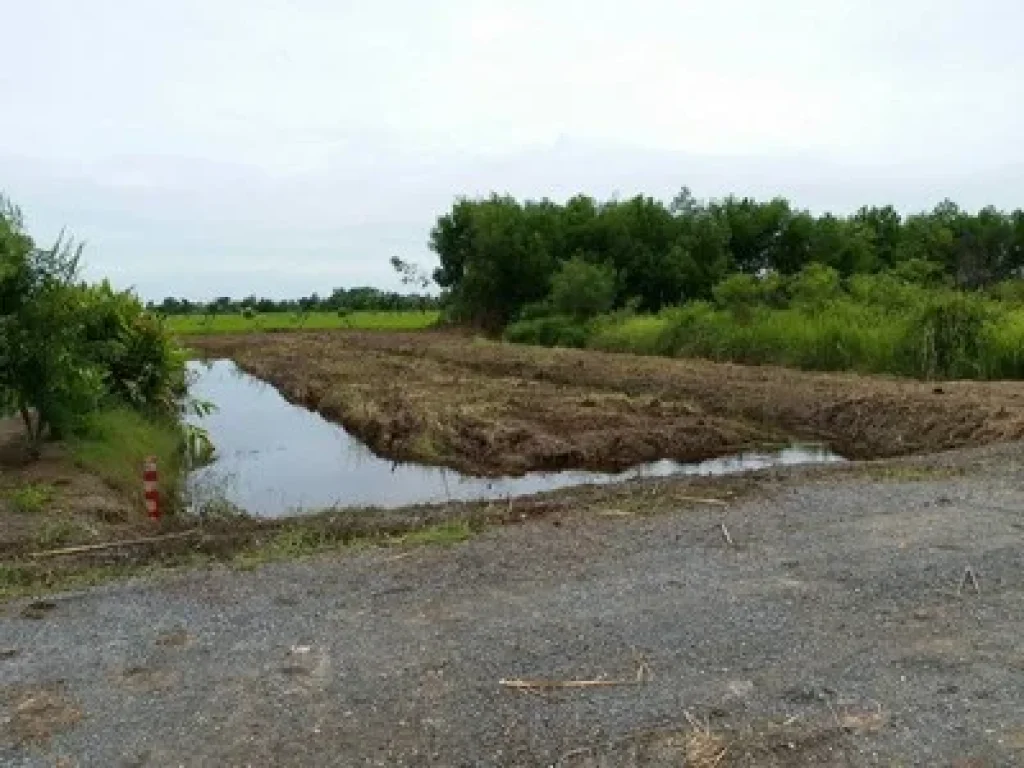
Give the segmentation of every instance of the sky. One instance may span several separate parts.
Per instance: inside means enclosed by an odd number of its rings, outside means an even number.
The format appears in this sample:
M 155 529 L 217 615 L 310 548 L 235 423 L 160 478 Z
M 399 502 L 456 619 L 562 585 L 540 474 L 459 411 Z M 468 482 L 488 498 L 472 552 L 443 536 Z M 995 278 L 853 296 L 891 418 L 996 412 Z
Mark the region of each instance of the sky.
M 847 213 L 866 203 L 893 204 L 907 212 L 925 210 L 947 196 L 971 210 L 990 203 L 1006 209 L 1024 206 L 1024 48 L 1018 44 L 1024 6 L 1016 0 L 506 0 L 45 0 L 0 0 L 0 190 L 20 206 L 37 241 L 48 243 L 63 227 L 85 242 L 89 276 L 136 289 L 144 298 L 264 295 L 287 298 L 341 286 L 399 287 L 387 260 L 394 254 L 429 268 L 437 263 L 427 244 L 430 228 L 458 197 L 500 193 L 561 200 L 580 192 L 603 198 L 643 193 L 667 200 L 685 184 L 700 198 L 785 195 L 798 207 Z

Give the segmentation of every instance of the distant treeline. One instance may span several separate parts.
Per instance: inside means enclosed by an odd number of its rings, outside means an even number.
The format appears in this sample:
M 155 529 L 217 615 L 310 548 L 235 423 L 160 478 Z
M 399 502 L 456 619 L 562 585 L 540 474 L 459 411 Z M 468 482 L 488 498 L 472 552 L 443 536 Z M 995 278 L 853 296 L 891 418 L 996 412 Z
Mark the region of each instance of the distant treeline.
M 167 297 L 158 303 L 150 301 L 149 308 L 166 315 L 217 315 L 252 312 L 263 314 L 287 312 L 293 313 L 331 311 L 366 311 L 429 310 L 439 308 L 439 297 L 427 295 L 387 292 L 371 287 L 358 287 L 353 289 L 335 288 L 329 296 L 320 297 L 317 293 L 297 299 L 277 300 L 253 296 L 237 299 L 225 296 L 209 302 L 197 302 L 182 298 Z
M 581 195 L 560 204 L 546 200 L 521 202 L 510 197 L 458 201 L 431 231 L 430 246 L 441 260 L 433 278 L 445 292 L 449 319 L 497 329 L 520 317 L 552 312 L 593 315 L 624 307 L 650 312 L 696 300 L 712 300 L 714 287 L 732 274 L 792 276 L 813 263 L 833 268 L 844 279 L 854 275 L 887 272 L 919 284 L 976 289 L 1019 275 L 1024 264 L 1024 211 L 1002 212 L 990 206 L 971 214 L 947 199 L 929 212 L 903 216 L 891 206 L 862 208 L 850 216 L 815 215 L 781 198 L 764 201 L 733 197 L 710 201 L 696 200 L 685 187 L 669 205 L 648 197 L 603 202 Z

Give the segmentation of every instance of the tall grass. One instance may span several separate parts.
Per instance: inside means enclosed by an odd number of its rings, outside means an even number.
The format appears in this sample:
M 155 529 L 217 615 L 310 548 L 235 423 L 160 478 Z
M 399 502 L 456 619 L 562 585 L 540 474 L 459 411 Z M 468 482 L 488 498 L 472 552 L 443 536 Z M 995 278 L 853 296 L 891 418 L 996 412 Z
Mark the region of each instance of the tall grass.
M 544 338 L 530 333 L 541 321 L 511 325 L 506 339 L 560 345 L 559 338 L 574 338 L 574 345 L 601 350 L 681 357 L 696 357 L 749 364 L 775 364 L 808 370 L 895 374 L 927 379 L 956 378 L 991 379 L 1024 379 L 1024 307 L 971 294 L 896 283 L 886 278 L 864 281 L 824 303 L 773 308 L 763 305 L 724 308 L 707 302 L 694 302 L 652 315 L 621 314 L 600 317 L 571 329 L 564 327 Z
M 140 511 L 143 507 L 142 490 L 142 472 L 144 459 L 149 456 L 155 456 L 158 464 L 161 498 L 172 507 L 177 499 L 182 472 L 182 438 L 178 424 L 170 418 L 152 418 L 126 407 L 93 413 L 80 433 L 69 438 L 68 443 L 75 462 L 100 477 L 112 487 L 130 498 L 136 498 Z
M 347 313 L 313 312 L 303 315 L 297 313 L 279 312 L 247 316 L 242 314 L 228 314 L 212 316 L 198 315 L 173 315 L 166 318 L 167 329 L 176 334 L 200 334 L 258 332 L 263 331 L 352 329 L 373 330 L 421 330 L 437 324 L 440 312 L 436 311 L 403 310 L 399 311 L 358 311 Z

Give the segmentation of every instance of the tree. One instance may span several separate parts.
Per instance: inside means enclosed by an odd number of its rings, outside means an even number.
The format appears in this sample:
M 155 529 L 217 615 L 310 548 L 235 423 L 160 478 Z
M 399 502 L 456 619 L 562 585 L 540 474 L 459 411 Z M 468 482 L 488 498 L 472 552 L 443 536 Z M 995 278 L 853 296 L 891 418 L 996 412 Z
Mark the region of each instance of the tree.
M 110 398 L 137 408 L 173 413 L 177 405 L 175 395 L 183 381 L 184 359 L 156 317 L 146 312 L 137 297 L 127 292 L 114 292 L 107 283 L 93 286 L 78 282 L 82 247 L 62 235 L 51 249 L 39 249 L 25 232 L 19 211 L 0 199 L 0 412 L 16 412 L 22 417 L 31 449 L 36 452 L 45 437 L 58 437 L 78 426 L 83 418 Z
M 33 451 L 47 434 L 58 435 L 70 425 L 74 418 L 95 406 L 102 391 L 102 371 L 84 355 L 83 323 L 83 302 L 74 284 L 78 276 L 81 247 L 61 236 L 50 250 L 38 249 L 24 230 L 20 211 L 0 198 L 0 403 L 2 411 L 16 411 L 22 418 Z
M 390 260 L 391 267 L 399 274 L 403 285 L 413 285 L 422 289 L 427 289 L 430 285 L 432 280 L 429 274 L 417 265 L 403 260 L 397 256 L 393 256 Z
M 571 315 L 581 320 L 609 311 L 614 303 L 616 291 L 616 276 L 614 270 L 604 265 L 589 263 L 581 256 L 578 255 L 567 261 L 563 262 L 552 278 L 549 302 L 553 310 L 558 314 Z

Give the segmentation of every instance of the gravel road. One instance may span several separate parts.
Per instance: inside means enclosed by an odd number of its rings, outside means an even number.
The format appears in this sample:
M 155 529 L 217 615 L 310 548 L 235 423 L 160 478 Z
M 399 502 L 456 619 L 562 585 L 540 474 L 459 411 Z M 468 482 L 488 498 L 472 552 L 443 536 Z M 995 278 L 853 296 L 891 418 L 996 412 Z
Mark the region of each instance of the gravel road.
M 357 549 L 245 571 L 219 567 L 176 571 L 40 601 L 0 604 L 0 764 L 7 766 L 391 766 L 680 766 L 726 749 L 721 766 L 1007 766 L 1024 765 L 1024 502 L 1019 445 L 964 453 L 950 460 L 970 468 L 963 477 L 927 479 L 803 478 L 799 473 L 728 507 L 702 506 L 656 516 L 595 516 L 582 506 L 558 517 L 491 530 L 451 548 Z M 518 679 L 611 681 L 614 686 L 520 690 L 499 683 Z M 969 564 L 978 578 L 959 591 L 957 585 Z M 723 522 L 736 545 L 725 543 Z

